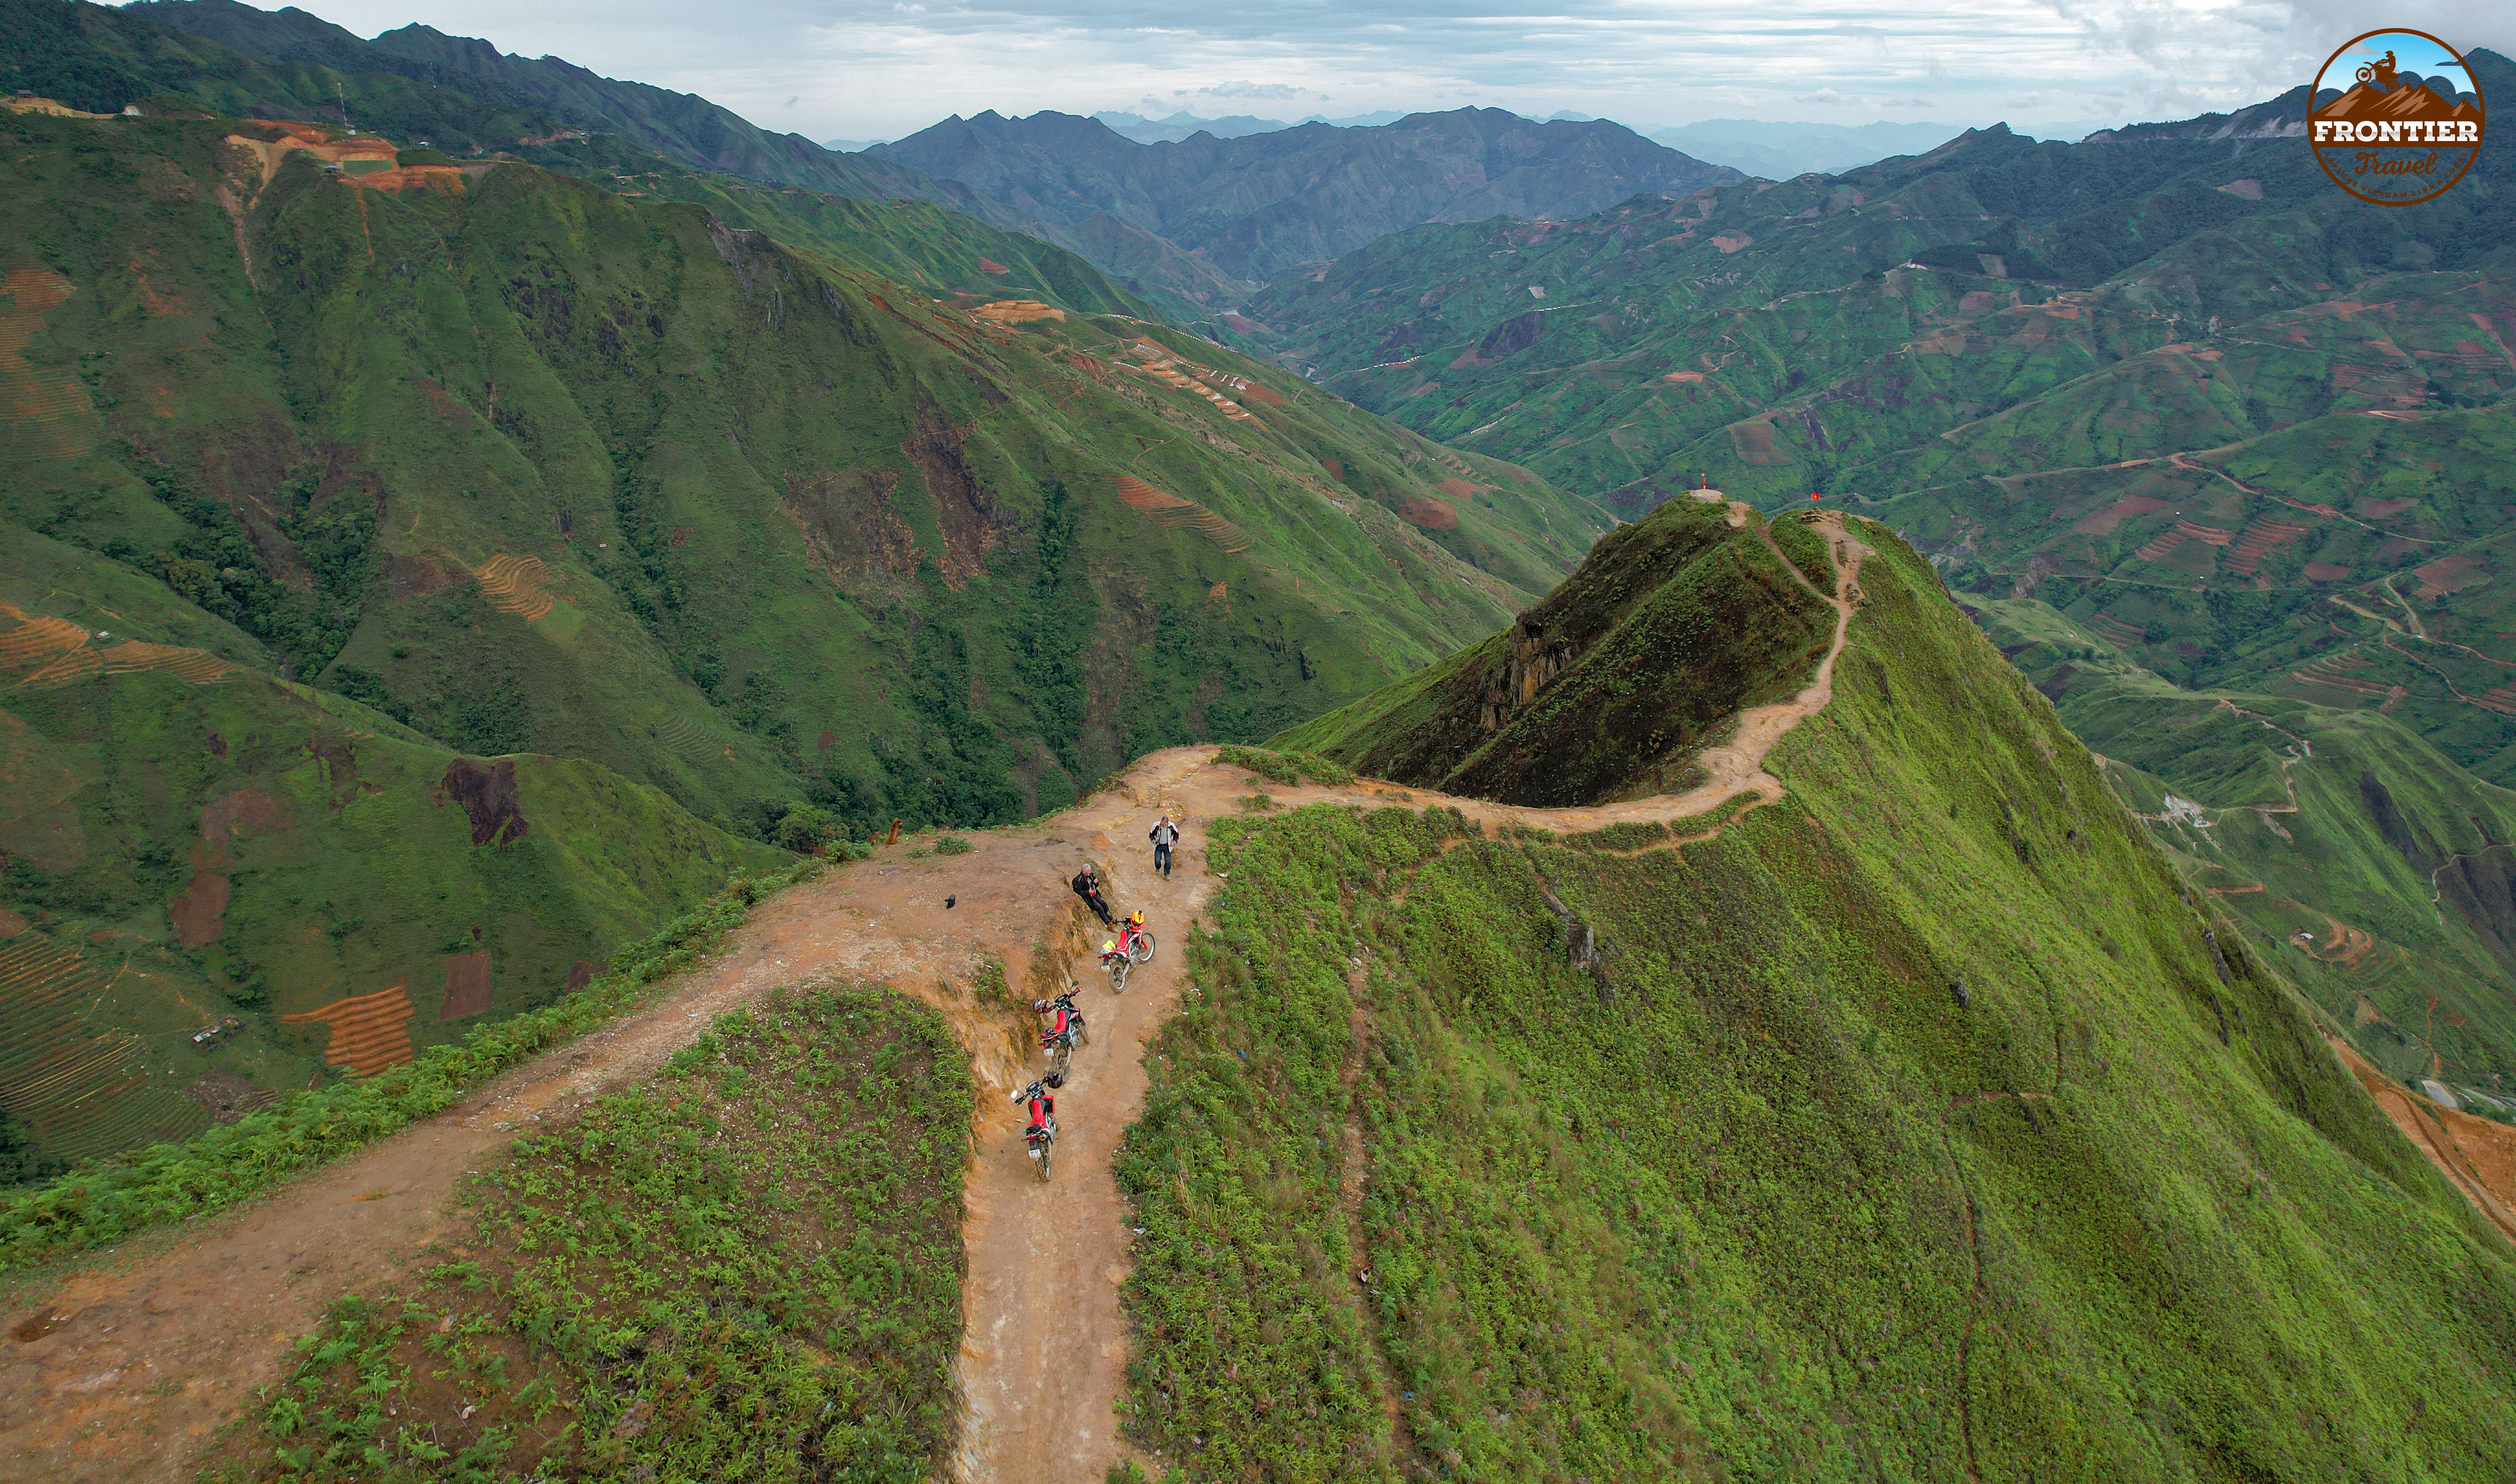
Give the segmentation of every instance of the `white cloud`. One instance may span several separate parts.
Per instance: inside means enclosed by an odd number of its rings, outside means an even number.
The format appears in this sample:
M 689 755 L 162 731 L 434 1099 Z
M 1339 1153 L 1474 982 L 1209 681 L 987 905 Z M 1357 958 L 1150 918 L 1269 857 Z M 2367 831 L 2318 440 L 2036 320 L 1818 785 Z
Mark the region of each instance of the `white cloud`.
M 1160 98 L 1316 102 L 1335 113 L 1478 103 L 1542 116 L 1568 107 L 1646 127 L 1719 116 L 1799 117 L 1849 123 L 1895 113 L 1959 124 L 2165 118 L 2243 105 L 2305 82 L 2334 47 L 2375 24 L 2416 26 L 2459 45 L 2516 53 L 2516 7 L 2499 0 L 2392 0 L 2376 20 L 2351 0 L 1943 0 L 1923 8 L 1898 0 L 1769 0 L 1752 8 L 1701 6 L 1698 0 L 1562 0 L 1542 9 L 1483 0 L 1280 0 L 1277 5 L 1185 8 L 1153 0 L 762 0 L 740 7 L 692 7 L 679 0 L 617 0 L 554 11 L 482 0 L 314 0 L 312 10 L 365 36 L 415 20 L 528 56 L 557 54 L 605 73 L 693 93 L 815 137 L 900 137 L 950 112 L 1127 109 Z M 2043 113 L 2016 115 L 2030 98 Z
M 1195 89 L 1195 95 L 1222 98 L 1266 100 L 1325 99 L 1329 96 L 1285 83 L 1259 84 L 1244 79 Z

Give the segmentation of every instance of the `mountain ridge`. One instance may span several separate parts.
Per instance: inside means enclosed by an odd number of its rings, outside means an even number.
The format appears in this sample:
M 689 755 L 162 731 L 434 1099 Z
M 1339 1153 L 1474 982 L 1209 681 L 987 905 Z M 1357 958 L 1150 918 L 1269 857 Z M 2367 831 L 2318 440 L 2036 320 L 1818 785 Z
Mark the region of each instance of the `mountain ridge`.
M 1267 279 L 1297 264 L 1332 257 L 1384 233 L 1424 221 L 1508 211 L 1541 216 L 1591 209 L 1647 187 L 1680 190 L 1739 178 L 1606 122 L 1536 124 L 1502 110 L 1471 108 L 1419 114 L 1376 128 L 1343 129 L 1317 123 L 1224 141 L 1208 136 L 1142 145 L 1090 119 L 1048 111 L 1014 120 L 989 112 L 945 121 L 869 152 L 963 183 L 985 195 L 1069 222 L 1103 210 L 1168 238 L 1246 279 Z

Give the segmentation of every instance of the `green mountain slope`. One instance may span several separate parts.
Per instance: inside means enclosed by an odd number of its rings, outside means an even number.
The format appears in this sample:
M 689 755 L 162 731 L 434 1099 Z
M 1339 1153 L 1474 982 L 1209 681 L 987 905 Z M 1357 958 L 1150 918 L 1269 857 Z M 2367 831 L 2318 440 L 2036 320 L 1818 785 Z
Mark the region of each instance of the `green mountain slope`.
M 2390 1127 L 2322 1044 L 2303 1006 L 2225 920 L 2199 909 L 2058 717 L 1948 602 L 1930 566 L 1881 525 L 1852 522 L 1874 549 L 1830 702 L 1767 759 L 1789 795 L 1683 848 L 1463 832 L 1447 811 L 1304 809 L 1215 826 L 1216 931 L 1193 946 L 1200 994 L 1155 1047 L 1153 1090 L 1120 1170 L 1145 1231 L 1128 1292 L 1138 1328 L 1129 1431 L 1188 1478 L 2496 1478 L 2516 1406 L 2516 1256 Z M 1608 677 L 1575 668 L 1557 686 L 1606 705 Z
M 583 982 L 614 945 L 645 935 L 741 868 L 763 868 L 786 856 L 700 823 L 662 792 L 589 762 L 540 755 L 464 757 L 340 696 L 273 678 L 271 649 L 129 568 L 14 525 L 0 524 L 0 770 L 11 782 L 0 819 L 0 1111 L 24 1123 L 40 1157 L 67 1162 L 189 1134 L 327 1075 L 365 1075 Z
M 412 23 L 366 40 L 293 6 L 272 13 L 231 0 L 147 0 L 122 10 L 127 29 L 150 23 L 277 65 L 329 70 L 367 81 L 397 78 L 556 122 L 483 141 L 492 146 L 526 139 L 563 145 L 557 155 L 533 154 L 547 164 L 570 157 L 568 134 L 610 135 L 615 143 L 590 149 L 652 153 L 677 166 L 868 200 L 923 199 L 1001 228 L 1060 244 L 1104 267 L 1175 311 L 1195 318 L 1206 304 L 1240 298 L 1238 286 L 1210 265 L 1151 233 L 1113 218 L 1069 225 L 1000 203 L 967 186 L 884 158 L 834 152 L 801 136 L 772 134 L 704 98 L 599 75 L 556 57 L 530 59 L 500 53 L 489 43 Z M 403 134 L 430 132 L 361 113 L 356 117 Z
M 1711 735 L 1740 711 L 1794 693 L 1831 638 L 1832 614 L 1816 594 L 1793 576 L 1760 521 L 1733 527 L 1727 508 L 1686 501 L 1606 536 L 1575 574 L 1503 632 L 1349 708 L 1288 729 L 1275 745 L 1321 754 L 1367 774 L 1452 793 L 1549 807 L 1679 791 L 1699 772 L 1693 761 Z M 1773 529 L 1814 572 L 1824 573 L 1826 560 L 1803 526 L 1778 521 Z
M 258 1090 L 303 1081 L 339 1032 L 293 1016 L 398 987 L 410 1005 L 357 1004 L 440 1038 L 440 998 L 495 1011 L 541 997 L 774 840 L 795 846 L 889 824 L 1005 822 L 1058 806 L 1142 750 L 1204 737 L 1250 739 L 1349 700 L 1499 624 L 1574 562 L 1609 517 L 1514 468 L 1441 450 L 1274 370 L 1120 311 L 1135 302 L 1070 255 L 933 209 L 760 190 L 698 174 L 605 186 L 514 162 L 331 175 L 278 129 L 242 122 L 18 117 L 0 172 L 0 510 L 2 721 L 35 789 L 9 803 L 0 911 L 97 963 L 136 954 L 180 987 L 106 1012 L 93 1033 L 174 1044 L 233 1010 L 256 1014 L 227 1058 Z M 455 804 L 513 791 L 530 830 L 488 829 Z M 487 952 L 485 985 L 446 962 Z M 28 1055 L 70 1046 L 28 1032 Z
M 1251 306 L 1288 360 L 1430 435 L 1511 457 L 1636 514 L 1701 482 L 1771 509 L 1819 489 L 1887 522 L 1939 560 L 1966 601 L 2003 614 L 2004 648 L 2050 641 L 2026 659 L 2099 752 L 2127 758 L 2212 809 L 2263 802 L 2203 789 L 2221 760 L 2183 730 L 2132 744 L 2155 697 L 2073 701 L 2060 689 L 2127 667 L 2190 691 L 2164 714 L 2202 716 L 2225 696 L 2307 737 L 2333 723 L 2382 755 L 2364 766 L 2403 800 L 2493 799 L 2516 769 L 2516 648 L 2501 622 L 2516 318 L 2506 245 L 2516 185 L 2502 150 L 2440 200 L 2412 211 L 2364 206 L 2333 188 L 2296 138 L 2302 91 L 2238 113 L 2040 145 L 1994 129 L 1837 177 L 1635 201 L 1579 223 L 1426 227 L 1367 248 Z M 2395 987 L 2369 986 L 2370 1011 L 2411 1038 L 2355 1032 L 2370 1058 L 2404 1073 L 2417 1060 L 2487 1090 L 2516 1066 L 2495 906 L 2373 922 L 2360 883 L 2405 880 L 2387 898 L 2411 908 L 2411 879 L 2488 850 L 2497 805 L 2442 804 L 2399 849 L 2346 795 L 2315 872 L 2245 868 L 2248 883 L 2278 878 L 2294 928 L 2322 932 L 2325 914 L 2405 951 Z M 2471 63 L 2484 89 L 2516 89 L 2516 68 L 2485 50 Z M 2467 1024 L 2426 1031 L 2429 977 Z M 2410 734 L 2332 719 L 2339 708 L 2384 715 Z
M 432 79 L 404 77 L 370 68 L 335 68 L 313 60 L 289 59 L 267 62 L 209 39 L 173 30 L 147 17 L 145 7 L 105 7 L 75 0 L 0 0 L 0 24 L 12 41 L 0 58 L 0 88 L 31 91 L 87 112 L 113 113 L 151 97 L 186 101 L 210 113 L 342 121 L 344 115 L 403 140 L 429 139 L 446 148 L 495 147 L 564 127 L 550 111 L 519 100 L 488 101 Z
M 2178 688 L 2089 630 L 2037 601 L 2002 599 L 1984 610 L 1986 630 L 2057 705 L 2065 723 L 2107 759 L 2107 775 L 2198 890 L 2207 891 L 2253 933 L 2257 947 L 2335 1020 L 2373 1063 L 2411 1085 L 2437 1078 L 2481 1113 L 2516 1115 L 2516 1010 L 2505 989 L 2516 969 L 2516 923 L 2510 920 L 2510 877 L 2516 866 L 2516 794 L 2472 776 L 2395 714 L 2221 687 Z

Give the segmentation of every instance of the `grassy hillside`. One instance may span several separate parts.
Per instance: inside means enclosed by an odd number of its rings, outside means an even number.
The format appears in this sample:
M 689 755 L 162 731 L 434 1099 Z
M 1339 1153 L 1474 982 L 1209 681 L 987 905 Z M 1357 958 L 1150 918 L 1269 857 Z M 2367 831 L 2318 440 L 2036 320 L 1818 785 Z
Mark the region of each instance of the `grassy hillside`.
M 460 1238 L 407 1290 L 348 1298 L 302 1345 L 296 1371 L 231 1435 L 207 1479 L 640 1477 L 918 1481 L 933 1477 L 953 1437 L 951 1356 L 960 1340 L 961 1187 L 972 1088 L 964 1055 L 938 1015 L 884 991 L 787 992 L 718 1021 L 650 1085 L 601 1101 L 560 1137 L 527 1138 L 463 1191 Z
M 2486 157 L 2457 189 L 2412 212 L 2365 206 L 2333 188 L 2287 129 L 2301 106 L 2295 94 L 2224 117 L 2047 144 L 1984 130 L 1918 157 L 1774 185 L 1636 200 L 1582 222 L 1427 227 L 1372 246 L 1250 307 L 1291 362 L 1434 437 L 1514 458 L 1633 515 L 1704 481 L 1770 510 L 1818 490 L 1886 522 L 1934 558 L 1966 604 L 1999 613 L 2004 636 L 2089 741 L 2214 810 L 2263 802 L 2211 788 L 2225 760 L 2200 729 L 2134 735 L 2231 699 L 2304 737 L 2339 725 L 2331 754 L 2381 779 L 2416 831 L 2389 841 L 2371 805 L 2337 788 L 2313 870 L 2271 864 L 2289 845 L 2270 831 L 2239 880 L 2201 870 L 2198 888 L 2261 886 L 2289 904 L 2264 929 L 2375 932 L 2393 987 L 2367 985 L 2373 1020 L 2352 1032 L 2371 1060 L 2493 1087 L 2516 1065 L 2493 857 L 2503 784 L 2516 783 L 2516 643 L 2503 620 L 2516 372 L 2506 242 L 2516 188 L 2505 152 Z M 2468 861 L 2481 884 L 2428 907 L 2430 874 Z M 2516 68 L 2485 50 L 2470 62 L 2485 89 L 2516 89 Z M 2268 814 L 2216 831 L 2212 860 Z M 2136 697 L 2101 680 L 2137 670 Z M 2370 882 L 2400 910 L 2371 915 Z M 2337 987 L 2323 1003 L 2360 1014 Z
M 37 783 L 0 804 L 0 907 L 121 986 L 74 1027 L 21 1030 L 29 1056 L 113 1044 L 94 1077 L 137 1077 L 125 1038 L 167 1051 L 146 1127 L 38 1133 L 39 1149 L 90 1154 L 199 1123 L 174 1092 L 227 1065 L 259 1096 L 331 1065 L 365 1070 L 559 988 L 740 863 L 889 824 L 1006 822 L 1059 806 L 1138 752 L 1197 738 L 1251 739 L 1349 700 L 1499 624 L 1576 559 L 1609 517 L 1511 467 L 1451 454 L 1255 363 L 1122 312 L 1135 302 L 1070 255 L 933 210 L 762 191 L 687 173 L 647 191 L 513 163 L 331 174 L 277 128 L 240 121 L 21 117 L 0 169 L 0 667 L 9 765 Z M 187 1038 L 231 1012 L 249 1025 L 204 1061 Z M 167 981 L 145 992 L 110 967 L 135 954 Z
M 2198 890 L 2208 892 L 2252 933 L 2259 949 L 2349 1033 L 2368 1058 L 2407 1083 L 2438 1078 L 2484 1115 L 2516 1115 L 2516 1013 L 2505 988 L 2516 968 L 2516 922 L 2510 922 L 2508 878 L 2516 868 L 2516 796 L 2460 768 L 2395 713 L 2320 705 L 2288 695 L 2174 686 L 2091 632 L 2034 600 L 2001 600 L 1983 614 L 1993 640 L 2054 700 L 2065 722 L 2106 760 L 2107 776 Z
M 491 102 L 435 80 L 399 76 L 369 67 L 334 68 L 303 58 L 268 61 L 159 24 L 138 8 L 105 7 L 77 0 L 0 0 L 0 21 L 13 43 L 0 57 L 0 88 L 30 91 L 87 112 L 119 113 L 126 104 L 156 99 L 220 114 L 331 120 L 349 119 L 407 140 L 430 139 L 442 147 L 461 150 L 510 144 L 520 138 L 547 135 L 565 126 L 550 112 L 523 100 Z
M 40 1160 L 65 1164 L 227 1124 L 314 1080 L 371 1074 L 584 983 L 612 950 L 692 905 L 734 870 L 791 858 L 700 822 L 662 792 L 588 761 L 540 755 L 466 757 L 341 696 L 274 678 L 265 646 L 122 565 L 13 525 L 0 525 L 0 767 L 13 785 L 0 808 L 0 1109 L 22 1124 Z
M 1198 993 L 1155 1048 L 1153 1087 L 1120 1170 L 1144 1229 L 1128 1298 L 1139 1325 L 1129 1432 L 1187 1478 L 2497 1478 L 2516 1411 L 2516 1257 L 2389 1126 L 2321 1043 L 2298 1000 L 2226 920 L 2196 906 L 2056 715 L 1946 601 L 1930 566 L 1880 526 L 1857 525 L 1875 548 L 1831 703 L 1768 760 L 1791 793 L 1701 845 L 1620 853 L 1536 836 L 1473 838 L 1444 811 L 1302 809 L 1215 827 L 1216 930 L 1193 945 Z
M 1564 805 L 1683 788 L 1707 738 L 1739 711 L 1794 692 L 1831 638 L 1831 612 L 1805 582 L 1793 579 L 1760 520 L 1733 527 L 1728 507 L 1682 500 L 1606 536 L 1575 574 L 1503 632 L 1355 705 L 1287 730 L 1276 745 L 1319 753 L 1363 773 L 1461 795 L 1541 805 Z M 1794 542 L 1810 540 L 1795 521 L 1773 527 Z

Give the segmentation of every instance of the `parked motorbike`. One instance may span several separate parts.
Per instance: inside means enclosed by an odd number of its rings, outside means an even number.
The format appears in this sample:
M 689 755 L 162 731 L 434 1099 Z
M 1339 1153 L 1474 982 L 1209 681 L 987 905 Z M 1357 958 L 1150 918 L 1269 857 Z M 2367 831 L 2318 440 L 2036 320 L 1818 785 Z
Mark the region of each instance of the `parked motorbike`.
M 1053 1000 L 1035 1000 L 1033 1010 L 1048 1021 L 1039 1034 L 1040 1048 L 1052 1058 L 1052 1068 L 1046 1080 L 1051 1088 L 1062 1087 L 1075 1048 L 1089 1040 L 1084 1015 L 1074 1006 L 1073 991 L 1069 990 Z
M 1012 1101 L 1027 1105 L 1028 1121 L 1024 1134 L 1028 1157 L 1035 1162 L 1038 1179 L 1045 1184 L 1051 1177 L 1051 1151 L 1057 1133 L 1053 1099 L 1044 1081 L 1035 1081 L 1010 1095 Z

